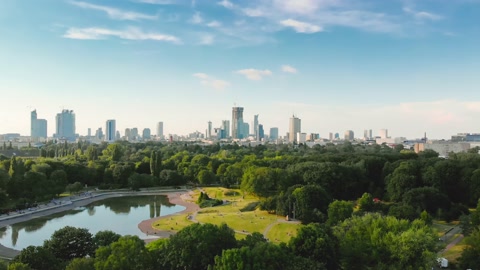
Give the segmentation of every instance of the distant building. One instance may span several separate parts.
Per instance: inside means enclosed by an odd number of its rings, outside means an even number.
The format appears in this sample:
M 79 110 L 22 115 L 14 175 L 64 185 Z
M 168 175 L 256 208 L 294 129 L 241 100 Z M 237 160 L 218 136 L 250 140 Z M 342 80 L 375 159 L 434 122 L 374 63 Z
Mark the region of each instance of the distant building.
M 319 139 L 320 137 L 321 136 L 317 133 L 312 133 L 308 136 L 307 140 L 312 142 Z
M 206 138 L 209 139 L 212 137 L 212 122 L 210 121 L 208 121 L 208 125 L 207 130 Z
M 279 135 L 279 132 L 277 127 L 272 127 L 271 129 L 270 127 L 270 131 L 269 138 L 272 140 L 277 140 Z
M 232 110 L 232 134 L 231 134 L 233 139 L 241 139 L 243 138 L 242 129 L 244 128 L 243 123 L 243 112 L 244 108 L 242 107 L 233 107 Z
M 368 130 L 364 130 L 364 140 L 368 140 L 372 137 L 369 136 L 369 131 Z
M 131 132 L 131 137 L 132 139 L 130 140 L 135 141 L 139 138 L 137 137 L 139 137 L 138 128 L 132 128 L 130 132 Z
M 297 133 L 301 132 L 301 119 L 300 119 L 294 115 L 290 118 L 289 131 L 289 142 L 293 143 L 297 143 Z
M 333 141 L 334 137 L 334 134 L 330 132 L 329 135 L 329 140 L 332 141 Z
M 121 139 L 121 135 L 119 131 L 117 129 L 116 134 L 115 138 L 117 142 L 119 140 Z
M 426 143 L 416 143 L 414 146 L 414 151 L 417 153 L 424 151 L 428 149 L 432 150 L 440 154 L 439 155 L 439 156 L 444 157 L 448 157 L 450 153 L 454 153 L 467 152 L 470 148 L 470 143 L 466 142 L 462 142 L 440 141 L 429 141 Z
M 114 120 L 107 120 L 106 123 L 106 128 L 105 141 L 110 142 L 114 142 L 116 139 L 116 121 Z
M 47 137 L 47 120 L 43 119 L 38 119 L 36 110 L 35 110 L 31 112 L 31 133 L 30 135 L 32 140 L 37 141 L 41 138 L 46 139 Z
M 298 132 L 296 138 L 296 142 L 300 144 L 301 143 L 305 143 L 307 139 L 307 134 L 305 133 Z
M 354 132 L 351 130 L 347 130 L 346 132 L 345 130 L 344 139 L 346 141 L 353 141 L 354 139 Z
M 164 136 L 164 131 L 163 122 L 158 122 L 157 125 L 157 134 L 156 132 L 157 137 L 161 138 L 162 140 Z
M 56 130 L 55 137 L 60 139 L 64 139 L 68 141 L 74 141 L 76 140 L 75 125 L 75 115 L 72 110 L 62 110 L 62 112 L 57 114 L 56 117 Z
M 104 135 L 101 127 L 97 129 L 95 134 L 95 138 L 99 140 L 103 140 Z
M 264 139 L 264 129 L 262 124 L 259 124 L 257 128 L 256 140 L 258 141 L 262 141 L 260 140 Z
M 254 115 L 253 128 L 253 133 L 256 140 L 260 141 L 260 138 L 258 136 L 258 127 L 259 123 L 258 119 L 259 115 L 257 114 L 258 115 Z
M 385 139 L 389 138 L 388 135 L 388 129 L 380 129 L 379 135 L 381 139 Z
M 222 120 L 222 127 L 221 127 L 224 131 L 225 134 L 224 135 L 225 137 L 223 138 L 229 138 L 230 136 L 230 121 L 228 120 Z
M 334 138 L 338 140 L 340 139 L 340 134 L 339 133 L 335 133 L 335 134 Z
M 151 138 L 151 130 L 148 128 L 144 128 L 142 134 L 143 141 L 144 140 L 150 140 Z
M 250 126 L 249 124 L 244 122 L 241 126 L 242 126 L 241 133 L 241 138 L 248 138 L 250 134 Z

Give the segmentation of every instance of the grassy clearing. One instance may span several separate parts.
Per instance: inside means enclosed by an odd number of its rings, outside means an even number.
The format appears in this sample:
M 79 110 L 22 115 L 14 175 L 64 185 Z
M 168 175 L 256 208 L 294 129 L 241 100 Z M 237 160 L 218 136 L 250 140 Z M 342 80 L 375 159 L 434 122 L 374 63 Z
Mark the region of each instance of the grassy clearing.
M 293 223 L 278 223 L 273 226 L 269 232 L 268 231 L 267 237 L 271 242 L 278 243 L 282 242 L 286 243 L 293 237 L 297 235 L 297 231 L 299 227 L 303 225 L 299 224 Z
M 455 262 L 461 255 L 462 251 L 466 248 L 465 239 L 464 237 L 460 242 L 449 250 L 441 255 L 450 261 L 451 261 Z
M 243 195 L 240 190 L 234 189 L 227 189 L 220 187 L 202 188 L 202 190 L 211 198 L 229 201 L 225 204 L 220 206 L 206 208 L 199 210 L 195 219 L 201 223 L 209 223 L 217 225 L 225 223 L 234 230 L 247 233 L 259 232 L 263 234 L 266 228 L 270 225 L 284 219 L 275 215 L 270 214 L 266 211 L 262 211 L 256 208 L 259 201 L 257 197 L 250 195 Z M 161 230 L 172 231 L 178 231 L 194 222 L 188 219 L 189 214 L 182 214 L 184 215 L 174 216 L 154 222 L 154 227 Z M 287 242 L 292 236 L 296 235 L 296 230 L 299 224 L 279 224 L 273 226 L 268 234 L 273 236 L 268 239 L 278 239 L 278 242 Z M 196 201 L 199 196 L 201 191 L 197 189 L 193 191 L 192 200 Z M 247 235 L 240 233 L 235 233 L 236 239 L 243 239 Z

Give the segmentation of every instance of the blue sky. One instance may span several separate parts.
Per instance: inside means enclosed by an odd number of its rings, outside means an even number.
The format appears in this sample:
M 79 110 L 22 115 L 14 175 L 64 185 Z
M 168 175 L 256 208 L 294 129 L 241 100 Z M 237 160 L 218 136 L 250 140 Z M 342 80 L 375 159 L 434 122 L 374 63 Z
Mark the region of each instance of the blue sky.
M 54 117 L 63 108 L 75 110 L 77 120 L 77 133 L 86 134 L 88 128 L 105 127 L 106 119 L 116 119 L 121 134 L 126 127 L 154 128 L 157 121 L 163 121 L 166 133 L 186 134 L 197 130 L 204 133 L 209 119 L 215 128 L 224 119 L 231 119 L 231 106 L 244 106 L 244 119 L 250 123 L 256 113 L 268 134 L 269 127 L 279 127 L 281 135 L 287 133 L 289 118 L 294 112 L 302 121 L 302 131 L 319 133 L 323 137 L 350 129 L 360 137 L 364 129 L 373 129 L 376 135 L 381 128 L 387 128 L 392 136 L 420 137 L 426 131 L 430 138 L 445 138 L 460 132 L 480 132 L 480 12 L 480 0 L 390 0 L 386 1 L 322 0 L 193 1 L 189 0 L 105 0 L 73 1 L 51 0 L 1 0 L 0 5 L 0 133 L 14 132 L 29 135 L 29 111 L 36 108 L 39 116 L 48 120 L 49 135 L 55 132 Z

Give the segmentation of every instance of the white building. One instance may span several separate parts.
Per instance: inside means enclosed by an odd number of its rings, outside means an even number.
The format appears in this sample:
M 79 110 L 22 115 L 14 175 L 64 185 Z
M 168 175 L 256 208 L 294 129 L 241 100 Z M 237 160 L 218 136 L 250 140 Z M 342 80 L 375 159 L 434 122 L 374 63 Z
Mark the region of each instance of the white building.
M 426 150 L 429 149 L 439 153 L 439 156 L 444 157 L 448 157 L 451 152 L 455 153 L 466 152 L 471 148 L 471 147 L 470 143 L 464 142 L 439 141 L 429 141 L 426 143 L 419 143 L 415 144 L 414 149 L 416 153 L 418 153 Z
M 290 118 L 289 133 L 289 142 L 294 143 L 298 142 L 297 139 L 297 133 L 300 133 L 301 131 L 301 119 L 300 119 L 294 115 Z

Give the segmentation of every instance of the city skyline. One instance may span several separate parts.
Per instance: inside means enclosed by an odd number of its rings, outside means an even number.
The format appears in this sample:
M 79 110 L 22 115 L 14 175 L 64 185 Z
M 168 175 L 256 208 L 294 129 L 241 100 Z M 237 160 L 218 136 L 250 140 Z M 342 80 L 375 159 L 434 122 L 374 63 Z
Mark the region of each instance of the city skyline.
M 278 126 L 280 136 L 284 136 L 289 127 L 288 119 L 293 113 L 302 119 L 302 133 L 319 133 L 324 138 L 330 132 L 343 134 L 346 129 L 361 135 L 365 129 L 379 130 L 388 128 L 391 135 L 418 139 L 426 132 L 431 139 L 448 139 L 452 134 L 480 132 L 477 122 L 480 111 L 480 77 L 476 74 L 480 67 L 480 27 L 477 22 L 480 15 L 480 0 L 441 1 L 367 1 L 339 0 L 193 1 L 106 0 L 102 1 L 45 1 L 5 0 L 0 2 L 0 58 L 5 65 L 0 65 L 0 88 L 3 102 L 0 108 L 0 133 L 30 134 L 29 114 L 35 108 L 48 123 L 48 135 L 55 133 L 55 115 L 65 107 L 76 113 L 76 132 L 82 134 L 104 127 L 107 119 L 117 119 L 117 130 L 133 127 L 154 129 L 159 119 L 165 123 L 165 134 L 188 134 L 196 130 L 204 133 L 206 121 L 211 121 L 214 128 L 220 127 L 223 120 L 231 119 L 231 107 L 245 107 L 243 118 L 248 125 L 258 113 L 265 131 Z

